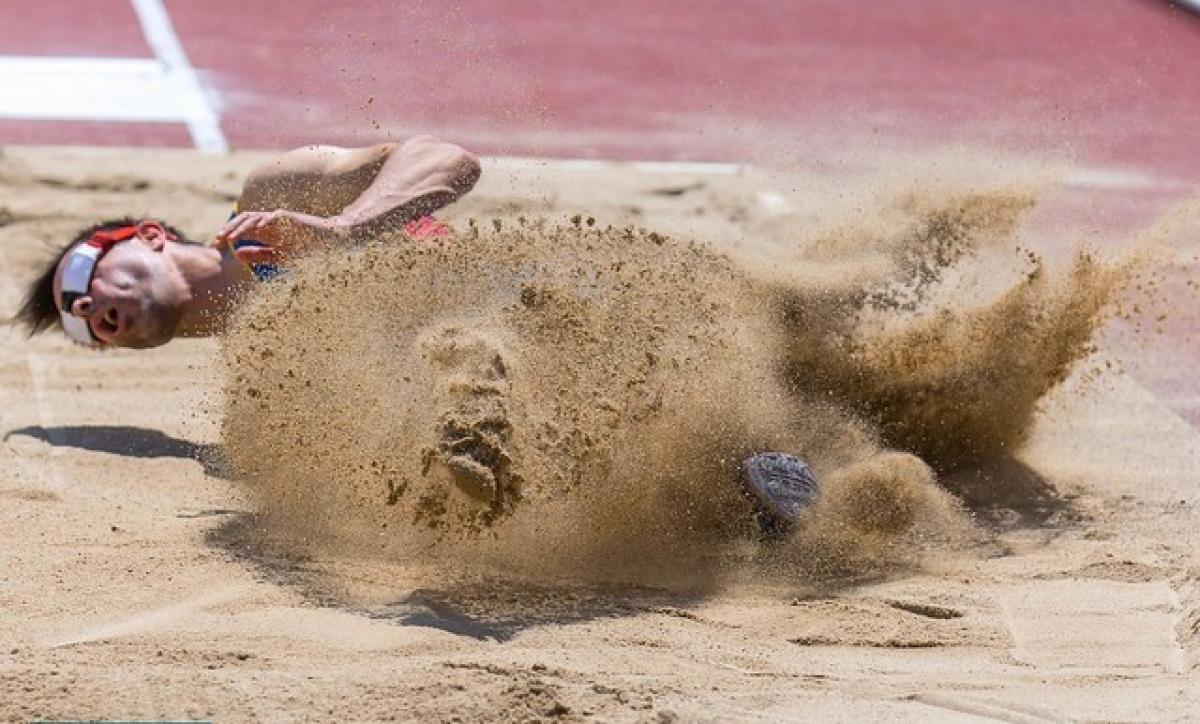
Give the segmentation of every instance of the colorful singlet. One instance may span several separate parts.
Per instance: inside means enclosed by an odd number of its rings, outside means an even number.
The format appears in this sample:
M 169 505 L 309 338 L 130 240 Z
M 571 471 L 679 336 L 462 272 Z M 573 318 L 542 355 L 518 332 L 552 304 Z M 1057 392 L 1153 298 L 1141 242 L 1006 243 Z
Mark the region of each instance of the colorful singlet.
M 431 239 L 447 235 L 450 231 L 450 227 L 439 221 L 433 215 L 425 215 L 404 225 L 404 231 L 411 238 L 415 240 Z M 249 265 L 251 272 L 258 281 L 270 281 L 286 271 L 276 264 L 264 263 L 254 263 Z M 265 247 L 266 243 L 250 238 L 243 237 L 235 240 L 233 244 L 234 250 L 246 247 Z M 236 204 L 229 218 L 231 220 L 240 212 Z

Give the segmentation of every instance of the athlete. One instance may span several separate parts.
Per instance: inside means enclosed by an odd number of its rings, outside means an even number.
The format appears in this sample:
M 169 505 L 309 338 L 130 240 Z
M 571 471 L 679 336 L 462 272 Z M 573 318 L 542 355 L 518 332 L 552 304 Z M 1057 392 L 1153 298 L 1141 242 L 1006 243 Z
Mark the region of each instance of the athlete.
M 177 337 L 210 336 L 223 328 L 240 291 L 255 280 L 269 277 L 280 259 L 325 244 L 351 243 L 389 230 L 404 229 L 412 236 L 438 235 L 446 230 L 430 215 L 469 192 L 481 174 L 477 158 L 458 146 L 424 135 L 402 142 L 351 149 L 315 145 L 296 149 L 254 169 L 247 178 L 233 216 L 212 244 L 195 243 L 161 219 L 113 219 L 82 230 L 48 265 L 43 274 L 33 282 L 16 317 L 33 334 L 59 324 L 75 342 L 94 347 L 155 347 Z
M 458 146 L 429 136 L 417 136 L 407 141 L 350 149 L 327 146 L 300 147 L 254 169 L 248 176 L 231 218 L 212 244 L 196 243 L 162 220 L 150 218 L 109 220 L 82 230 L 31 285 L 16 317 L 33 335 L 58 324 L 73 341 L 92 348 L 117 347 L 146 348 L 163 345 L 175 337 L 203 337 L 221 332 L 244 288 L 275 276 L 287 258 L 328 244 L 350 244 L 400 229 L 413 239 L 449 233 L 432 215 L 470 191 L 482 174 L 477 157 Z M 793 526 L 801 511 L 815 500 L 818 488 L 809 467 L 793 455 L 765 453 L 748 458 L 741 466 L 740 481 L 764 536 L 779 537 Z

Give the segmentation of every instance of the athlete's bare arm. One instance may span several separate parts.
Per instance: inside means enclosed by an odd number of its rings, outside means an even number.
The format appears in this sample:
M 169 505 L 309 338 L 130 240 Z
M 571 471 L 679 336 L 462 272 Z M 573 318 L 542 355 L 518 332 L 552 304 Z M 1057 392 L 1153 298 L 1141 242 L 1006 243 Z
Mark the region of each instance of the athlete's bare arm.
M 296 149 L 254 169 L 246 181 L 239 202 L 239 213 L 218 236 L 217 245 L 229 244 L 238 238 L 252 237 L 273 247 L 265 249 L 245 249 L 246 262 L 268 261 L 280 251 L 336 239 L 367 238 L 379 232 L 394 228 L 455 201 L 472 188 L 481 173 L 477 158 L 460 147 L 429 136 L 419 136 L 402 143 L 386 143 L 363 148 L 348 149 L 329 146 L 312 146 Z

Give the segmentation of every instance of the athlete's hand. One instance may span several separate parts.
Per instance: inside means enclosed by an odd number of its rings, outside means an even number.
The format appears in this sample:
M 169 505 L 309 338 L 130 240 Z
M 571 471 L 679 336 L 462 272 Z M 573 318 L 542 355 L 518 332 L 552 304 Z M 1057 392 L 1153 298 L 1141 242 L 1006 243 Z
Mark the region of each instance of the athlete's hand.
M 252 239 L 262 245 L 247 245 L 233 250 L 235 257 L 244 264 L 274 263 L 285 257 L 310 249 L 315 245 L 337 238 L 344 238 L 348 234 L 342 223 L 335 218 L 325 218 L 281 209 L 271 211 L 248 211 L 237 214 L 217 236 L 213 246 L 219 249 L 230 247 L 239 239 Z

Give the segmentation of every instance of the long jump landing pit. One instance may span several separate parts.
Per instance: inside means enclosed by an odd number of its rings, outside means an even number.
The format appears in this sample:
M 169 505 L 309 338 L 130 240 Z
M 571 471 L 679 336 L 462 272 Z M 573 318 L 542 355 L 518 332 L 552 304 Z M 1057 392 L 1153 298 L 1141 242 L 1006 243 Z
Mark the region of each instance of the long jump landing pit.
M 542 215 L 569 228 L 576 215 L 695 240 L 756 268 L 829 271 L 847 250 L 827 240 L 866 221 L 888 224 L 915 204 L 954 210 L 980 189 L 1036 201 L 997 254 L 1020 248 L 1065 264 L 1077 239 L 1113 257 L 1141 253 L 1150 266 L 1095 336 L 1096 350 L 1042 400 L 1027 440 L 1009 461 L 942 484 L 963 500 L 965 533 L 869 575 L 808 579 L 764 566 L 717 587 L 519 579 L 500 574 L 440 585 L 407 569 L 405 559 L 352 547 L 291 549 L 257 530 L 255 495 L 221 464 L 222 364 L 214 341 L 178 341 L 152 352 L 89 353 L 51 334 L 28 341 L 11 331 L 1 352 L 0 522 L 10 533 L 0 571 L 0 717 L 409 720 L 931 720 L 1161 720 L 1200 710 L 1197 670 L 1196 476 L 1200 466 L 1194 383 L 1180 372 L 1196 359 L 1196 222 L 1182 188 L 1115 174 L 949 152 L 940 158 L 881 157 L 854 170 L 770 173 L 747 167 L 722 175 L 610 166 L 489 160 L 480 188 L 447 216 L 454 226 L 497 218 L 507 229 Z M 185 151 L 6 149 L 0 160 L 0 304 L 11 310 L 49 243 L 100 216 L 160 213 L 201 240 L 216 232 L 256 155 L 207 156 Z M 969 287 L 987 276 L 967 271 L 957 281 Z

